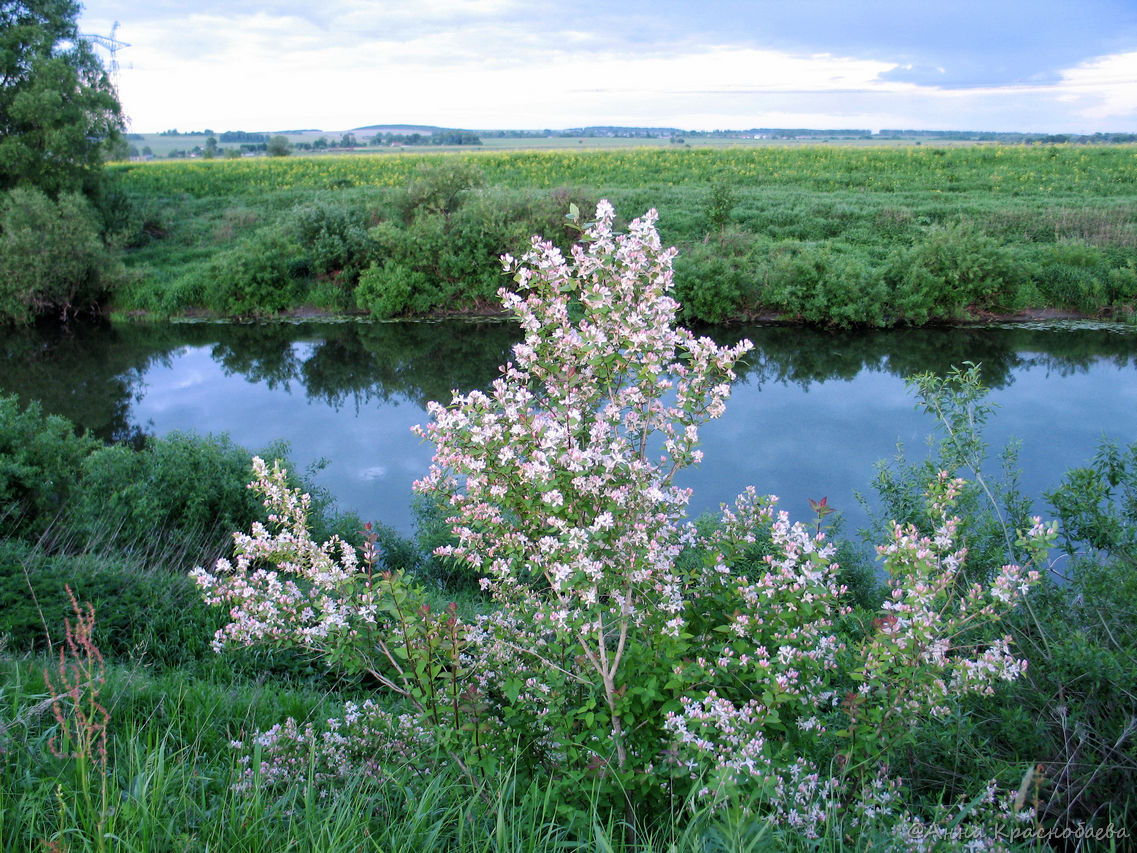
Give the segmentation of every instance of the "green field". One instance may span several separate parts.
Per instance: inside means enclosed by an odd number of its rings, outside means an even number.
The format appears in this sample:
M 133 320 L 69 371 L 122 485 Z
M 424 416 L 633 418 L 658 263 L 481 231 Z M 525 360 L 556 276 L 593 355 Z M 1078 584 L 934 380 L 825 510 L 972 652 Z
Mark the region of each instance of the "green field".
M 204 311 L 222 315 L 270 314 L 297 309 L 393 316 L 491 311 L 501 282 L 496 257 L 517 252 L 534 232 L 570 242 L 563 218 L 572 203 L 586 214 L 604 197 L 627 219 L 656 207 L 663 238 L 679 247 L 678 292 L 687 320 L 715 322 L 766 316 L 825 325 L 907 325 L 1051 310 L 1118 318 L 1130 317 L 1137 297 L 1137 148 L 1130 146 L 957 146 L 809 145 L 625 147 L 621 139 L 609 150 L 574 150 L 567 139 L 560 149 L 429 153 L 406 150 L 381 153 L 157 162 L 110 166 L 106 205 L 131 274 L 113 297 L 115 310 L 165 316 Z

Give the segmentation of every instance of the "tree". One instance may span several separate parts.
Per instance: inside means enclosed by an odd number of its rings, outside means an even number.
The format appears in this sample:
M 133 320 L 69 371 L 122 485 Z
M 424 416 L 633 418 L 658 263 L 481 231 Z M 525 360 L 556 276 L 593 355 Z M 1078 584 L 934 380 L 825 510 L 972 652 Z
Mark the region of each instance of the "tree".
M 269 156 L 279 157 L 286 156 L 290 153 L 292 146 L 287 137 L 280 135 L 276 135 L 271 138 L 267 144 L 266 151 Z
M 116 139 L 123 128 L 123 115 L 112 83 L 90 44 L 79 37 L 76 25 L 80 6 L 75 0 L 0 0 L 0 191 L 19 186 L 33 186 L 53 196 L 72 191 L 92 192 L 96 187 L 106 141 Z

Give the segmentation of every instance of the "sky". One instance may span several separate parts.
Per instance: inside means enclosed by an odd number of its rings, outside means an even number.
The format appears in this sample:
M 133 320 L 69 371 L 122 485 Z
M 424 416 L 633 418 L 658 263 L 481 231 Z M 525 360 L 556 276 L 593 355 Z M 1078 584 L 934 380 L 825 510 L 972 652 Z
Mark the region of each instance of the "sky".
M 80 32 L 107 35 L 118 20 L 118 87 L 133 132 L 212 129 L 266 132 L 305 128 L 340 131 L 381 124 L 420 124 L 471 129 L 559 129 L 596 125 L 675 127 L 686 130 L 777 128 L 941 129 L 1062 133 L 1137 132 L 1137 0 L 496 0 L 280 0 L 252 4 L 237 0 L 87 0 L 80 18 Z

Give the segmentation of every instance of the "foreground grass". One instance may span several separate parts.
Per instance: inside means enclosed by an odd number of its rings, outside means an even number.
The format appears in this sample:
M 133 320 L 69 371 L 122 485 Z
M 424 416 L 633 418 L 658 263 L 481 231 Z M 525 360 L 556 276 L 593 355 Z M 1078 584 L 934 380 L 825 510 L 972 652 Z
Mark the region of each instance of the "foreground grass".
M 614 815 L 596 804 L 569 812 L 540 780 L 523 783 L 507 772 L 478 797 L 457 772 L 443 762 L 426 779 L 408 767 L 392 767 L 382 782 L 359 777 L 325 797 L 303 784 L 270 789 L 259 784 L 240 794 L 229 787 L 239 768 L 227 737 L 276 721 L 284 711 L 316 720 L 329 711 L 333 696 L 297 687 L 206 680 L 174 672 L 156 678 L 131 665 L 111 665 L 103 693 L 110 716 L 106 765 L 81 750 L 62 757 L 54 744 L 60 733 L 42 673 L 54 664 L 49 658 L 6 655 L 0 665 L 0 851 L 287 851 L 534 851 L 762 851 L 785 850 L 841 851 L 884 849 L 889 841 L 882 831 L 845 828 L 836 814 L 831 835 L 810 843 L 778 831 L 764 821 L 737 813 L 680 809 L 668 815 Z M 1011 849 L 1042 849 L 1036 844 Z
M 48 658 L 5 656 L 0 663 L 0 850 L 261 851 L 405 851 L 720 850 L 786 849 L 786 841 L 762 822 L 731 815 L 638 815 L 648 828 L 636 829 L 597 808 L 566 815 L 548 787 L 536 782 L 524 786 L 507 773 L 482 797 L 473 795 L 458 774 L 443 764 L 425 780 L 408 768 L 392 767 L 386 781 L 356 779 L 324 798 L 302 784 L 270 790 L 258 785 L 250 792 L 236 793 L 228 787 L 238 767 L 226 737 L 251 728 L 266 727 L 285 710 L 315 720 L 328 710 L 329 696 L 294 687 L 210 681 L 172 673 L 156 678 L 130 666 L 110 666 L 104 692 L 110 719 L 106 765 L 83 750 L 61 757 L 54 744 L 60 733 L 42 673 L 53 664 Z M 867 845 L 836 838 L 822 843 L 820 850 L 859 849 Z

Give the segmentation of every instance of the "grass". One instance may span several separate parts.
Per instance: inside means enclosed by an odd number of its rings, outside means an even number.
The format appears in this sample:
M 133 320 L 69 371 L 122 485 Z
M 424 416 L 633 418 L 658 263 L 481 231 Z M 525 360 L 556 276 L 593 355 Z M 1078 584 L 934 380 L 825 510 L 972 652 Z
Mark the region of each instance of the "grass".
M 523 784 L 506 772 L 486 800 L 471 794 L 458 773 L 442 765 L 424 781 L 409 768 L 392 767 L 387 781 L 352 780 L 324 799 L 303 785 L 238 793 L 228 788 L 238 766 L 224 736 L 254 727 L 266 727 L 284 707 L 314 719 L 326 710 L 331 697 L 305 689 L 262 684 L 214 682 L 173 673 L 157 679 L 132 666 L 110 665 L 104 690 L 110 712 L 109 757 L 105 768 L 87 756 L 59 757 L 50 746 L 59 729 L 41 676 L 50 659 L 6 654 L 0 660 L 0 851 L 48 850 L 413 851 L 442 849 L 463 851 L 678 850 L 715 849 L 770 849 L 759 843 L 772 837 L 767 827 L 710 815 L 688 823 L 673 819 L 637 836 L 619 820 L 595 808 L 568 822 L 549 785 Z M 105 786 L 109 808 L 97 807 Z

